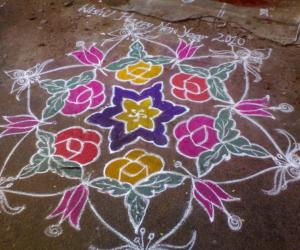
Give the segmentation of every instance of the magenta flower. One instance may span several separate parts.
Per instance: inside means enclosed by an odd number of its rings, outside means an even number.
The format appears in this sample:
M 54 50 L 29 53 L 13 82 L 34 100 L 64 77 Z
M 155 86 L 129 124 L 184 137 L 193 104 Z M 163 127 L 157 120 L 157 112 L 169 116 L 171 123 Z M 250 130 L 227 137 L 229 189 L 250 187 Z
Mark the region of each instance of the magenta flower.
M 208 215 L 211 222 L 215 221 L 214 220 L 214 207 L 218 208 L 228 216 L 229 213 L 227 211 L 223 204 L 223 201 L 235 201 L 240 199 L 233 197 L 227 193 L 215 183 L 212 182 L 207 180 L 202 181 L 198 180 L 194 183 L 194 197 L 198 202 L 204 209 Z
M 3 116 L 3 119 L 9 122 L 5 125 L 1 125 L 0 127 L 5 128 L 5 130 L 0 134 L 0 138 L 5 136 L 19 134 L 26 133 L 31 131 L 36 128 L 36 127 L 39 123 L 39 119 L 38 121 L 35 117 L 28 115 L 18 115 L 14 116 Z
M 59 223 L 61 224 L 62 222 L 68 218 L 69 222 L 69 224 L 73 227 L 78 230 L 80 230 L 80 226 L 79 224 L 80 218 L 87 202 L 89 194 L 89 189 L 84 185 L 82 184 L 78 186 L 70 189 L 64 192 L 64 194 L 58 206 L 52 212 L 47 218 L 48 219 L 49 219 L 62 215 L 62 216 Z
M 67 99 L 61 112 L 62 113 L 69 116 L 78 115 L 88 110 L 98 108 L 103 102 L 105 98 L 104 90 L 104 86 L 101 82 L 94 80 L 85 85 L 78 86 L 75 88 L 70 90 Z
M 192 43 L 189 44 L 182 39 L 180 39 L 180 41 L 178 45 L 176 50 L 176 54 L 177 58 L 181 60 L 187 58 L 192 57 L 196 52 L 199 48 L 201 46 L 192 46 Z
M 188 157 L 193 158 L 198 157 L 202 153 L 213 148 L 213 146 L 219 142 L 218 136 L 217 135 L 217 131 L 214 126 L 214 118 L 210 116 L 202 115 L 196 115 L 185 121 L 180 122 L 174 129 L 174 135 L 177 140 L 177 149 L 179 153 Z
M 237 103 L 234 107 L 238 112 L 244 115 L 251 116 L 258 116 L 269 117 L 274 119 L 274 116 L 268 110 L 270 109 L 269 104 L 269 96 L 266 96 L 266 97 L 259 99 L 253 99 L 243 100 Z
M 92 65 L 96 66 L 99 65 L 104 57 L 104 56 L 103 52 L 96 47 L 94 43 L 89 49 L 87 49 L 83 46 L 82 45 L 82 49 L 77 51 L 72 52 L 71 55 L 77 59 L 77 60 L 83 64 L 88 65 Z

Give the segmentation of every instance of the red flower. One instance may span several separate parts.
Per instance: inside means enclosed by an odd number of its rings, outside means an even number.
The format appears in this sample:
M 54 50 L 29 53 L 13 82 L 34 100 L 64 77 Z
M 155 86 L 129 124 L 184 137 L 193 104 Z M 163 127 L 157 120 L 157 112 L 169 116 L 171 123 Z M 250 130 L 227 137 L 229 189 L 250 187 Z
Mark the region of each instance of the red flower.
M 172 91 L 173 95 L 180 99 L 184 100 L 188 100 L 198 102 L 204 102 L 210 99 L 211 98 L 209 92 L 208 86 L 206 82 L 206 79 L 195 75 L 183 73 L 178 73 L 174 75 L 171 77 Z
M 55 149 L 56 147 L 55 155 L 63 156 L 65 158 L 69 160 L 74 161 L 80 164 L 85 165 L 97 159 L 100 153 L 101 135 L 97 131 L 93 130 L 86 130 L 80 127 L 72 127 L 62 131 L 57 134 L 55 142 Z

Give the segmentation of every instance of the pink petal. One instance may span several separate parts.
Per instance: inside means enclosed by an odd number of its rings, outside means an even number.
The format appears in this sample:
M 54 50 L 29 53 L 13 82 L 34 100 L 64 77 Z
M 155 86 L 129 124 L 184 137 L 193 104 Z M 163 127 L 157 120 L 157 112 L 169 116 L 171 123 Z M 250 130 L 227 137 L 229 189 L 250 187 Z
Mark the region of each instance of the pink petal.
M 35 120 L 30 120 L 32 121 L 23 121 L 11 124 L 9 124 L 9 128 L 30 128 L 30 129 L 37 125 L 39 122 Z
M 35 121 L 37 120 L 33 117 L 29 115 L 17 115 L 15 116 L 2 116 L 4 117 L 2 118 L 8 122 L 13 123 L 25 121 Z
M 194 158 L 199 156 L 202 152 L 206 151 L 207 149 L 200 146 L 196 146 L 189 136 L 187 136 L 180 140 L 177 146 L 179 151 L 183 154 L 190 157 Z
M 214 119 L 211 117 L 203 115 L 199 115 L 192 118 L 188 123 L 188 129 L 189 131 L 193 131 L 200 127 L 204 125 L 206 125 L 210 127 L 214 127 Z
M 186 47 L 187 47 L 188 44 L 182 39 L 181 38 L 178 47 L 177 45 L 176 54 L 178 55 L 180 51 Z
M 238 199 L 233 197 L 227 193 L 216 184 L 210 181 L 204 181 L 204 182 L 218 197 L 223 200 L 228 201 Z
M 97 57 L 99 61 L 103 61 L 102 60 L 104 56 L 103 52 L 100 50 L 94 45 L 90 47 L 89 51 Z
M 180 123 L 176 126 L 174 130 L 174 134 L 177 139 L 179 139 L 186 135 L 189 135 L 190 133 L 187 128 L 187 122 L 182 122 Z
M 69 101 L 74 102 L 78 102 L 78 96 L 80 96 L 82 92 L 89 91 L 89 88 L 84 85 L 80 85 L 82 86 L 79 86 L 71 90 L 70 89 L 69 95 L 67 99 Z
M 203 182 L 198 181 L 198 182 L 195 183 L 195 188 L 203 197 L 204 198 L 208 201 L 212 203 L 218 207 L 219 208 L 223 210 L 223 206 L 221 201 L 219 197 L 215 194 L 211 188 Z
M 98 95 L 104 91 L 104 86 L 101 82 L 97 81 L 92 81 L 85 86 L 89 87 L 92 91 L 92 95 L 94 96 Z
M 104 100 L 105 97 L 104 94 L 100 94 L 100 95 L 93 98 L 92 99 L 91 103 L 90 104 L 90 108 L 94 109 L 95 108 L 96 108 L 102 104 Z
M 263 110 L 259 110 L 255 111 L 241 111 L 239 112 L 245 115 L 254 116 L 258 116 L 269 117 L 273 118 L 272 112 L 271 114 L 270 112 Z
M 263 98 L 257 99 L 250 99 L 241 101 L 240 104 L 244 104 L 249 103 L 254 104 L 263 105 L 265 106 L 269 104 L 269 100 L 270 98 L 268 95 Z
M 189 47 L 185 47 L 187 48 L 182 49 L 178 54 L 179 59 L 183 59 L 187 57 L 189 51 Z
M 219 142 L 217 135 L 217 132 L 213 128 L 206 126 L 202 126 L 196 130 L 191 134 L 191 138 L 194 143 L 196 146 L 200 146 L 207 149 L 211 149 L 215 144 Z
M 79 114 L 86 110 L 89 106 L 91 102 L 90 100 L 89 100 L 84 103 L 79 103 L 79 104 L 72 102 L 66 101 L 64 106 L 61 112 L 66 115 L 74 115 Z
M 202 197 L 202 195 L 195 190 L 194 191 L 194 196 L 195 198 L 198 202 L 204 209 L 208 215 L 211 222 L 215 221 L 214 220 L 214 209 L 212 204 L 208 201 Z
M 5 130 L 0 134 L 0 137 L 8 136 L 9 135 L 20 134 L 28 132 L 32 130 L 32 128 L 9 128 Z
M 82 213 L 87 202 L 88 197 L 89 193 L 88 189 L 84 189 L 84 192 L 80 201 L 76 207 L 71 213 L 69 219 L 69 223 L 78 230 L 80 230 L 80 226 L 79 223 L 81 216 Z
M 64 212 L 71 196 L 74 191 L 74 187 L 73 189 L 71 189 L 65 192 L 59 203 L 59 204 L 51 213 L 47 218 L 51 218 L 56 216 Z
M 85 190 L 84 184 L 76 187 L 71 196 L 69 199 L 63 214 L 62 221 L 65 220 L 80 203 L 85 194 L 84 190 Z
M 199 48 L 200 47 L 194 47 L 190 48 L 190 50 L 188 52 L 187 57 L 191 57 L 194 56 L 194 55 Z
M 82 51 L 74 51 L 76 52 L 72 52 L 71 55 L 74 57 L 80 62 L 86 65 L 90 65 L 93 64 L 89 62 L 86 57 L 84 52 Z
M 258 110 L 264 108 L 266 108 L 266 106 L 257 104 L 247 103 L 240 103 L 242 104 L 238 104 L 236 107 L 236 109 L 241 110 L 241 111 L 244 110 L 248 111 L 249 109 L 249 111 Z
M 96 64 L 100 63 L 100 61 L 95 55 L 88 51 L 89 50 L 84 49 L 84 52 L 87 60 L 92 64 Z
M 201 144 L 205 143 L 207 139 L 207 127 L 205 126 L 203 126 L 193 132 L 191 135 L 191 138 L 195 144 L 195 145 L 200 146 L 201 146 Z
M 92 91 L 91 89 L 87 89 L 78 94 L 75 102 L 78 103 L 82 103 L 86 102 L 86 101 L 91 99 L 92 95 Z
M 206 133 L 207 137 L 206 141 L 200 146 L 207 148 L 207 149 L 211 149 L 213 146 L 219 142 L 219 139 L 218 139 L 216 130 L 214 128 L 208 127 L 206 125 Z

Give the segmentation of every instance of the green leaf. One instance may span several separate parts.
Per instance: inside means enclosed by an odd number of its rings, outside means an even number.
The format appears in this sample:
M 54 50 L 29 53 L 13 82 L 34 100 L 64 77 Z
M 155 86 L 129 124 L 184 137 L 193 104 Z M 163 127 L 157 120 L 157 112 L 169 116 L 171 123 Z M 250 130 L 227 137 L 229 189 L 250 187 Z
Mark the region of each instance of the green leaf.
M 78 163 L 71 161 L 69 161 L 59 156 L 53 156 L 50 160 L 50 166 L 51 171 L 59 175 L 59 176 L 74 179 L 80 179 L 82 176 L 82 168 Z
M 164 173 L 160 173 L 154 174 L 148 177 L 148 179 L 143 181 L 139 183 L 135 187 L 135 189 L 138 193 L 143 195 L 149 198 L 153 197 L 169 188 L 173 188 L 178 186 L 182 184 L 185 178 L 185 177 L 177 173 L 173 172 L 162 172 Z
M 229 62 L 231 63 L 224 63 L 214 67 L 209 68 L 209 72 L 212 77 L 218 77 L 219 79 L 224 81 L 224 80 L 228 79 L 230 73 L 236 69 L 236 63 Z
M 94 79 L 94 72 L 92 71 L 87 71 L 82 73 L 78 76 L 72 77 L 71 79 L 67 80 L 66 85 L 66 86 L 68 89 L 72 89 L 78 86 L 87 84 L 89 82 Z
M 232 100 L 232 99 L 228 93 L 226 86 L 223 81 L 216 77 L 212 77 L 214 78 L 209 78 L 207 79 L 207 83 L 209 87 L 209 91 L 214 100 L 228 101 L 227 102 Z
M 198 162 L 198 174 L 199 178 L 200 176 L 202 177 L 209 173 L 213 168 L 219 164 L 224 160 L 228 160 L 230 157 L 230 153 L 227 149 L 226 146 L 220 143 L 221 144 L 216 144 L 211 150 L 203 152 L 199 157 Z
M 245 155 L 253 157 L 266 157 L 270 156 L 270 154 L 267 150 L 260 146 L 256 144 L 252 144 L 249 140 L 244 137 L 240 137 L 236 139 L 227 143 L 226 144 L 227 149 L 230 150 L 231 153 L 237 155 Z
M 36 144 L 37 148 L 39 149 L 39 153 L 44 156 L 47 157 L 54 153 L 54 147 L 53 145 L 55 138 L 53 134 L 54 133 L 47 132 L 43 130 L 39 129 L 38 129 L 36 133 L 37 138 L 38 140 Z
M 106 67 L 107 70 L 115 71 L 125 68 L 126 66 L 134 64 L 138 62 L 138 60 L 139 59 L 135 58 L 129 57 L 131 58 L 123 58 L 110 64 L 107 66 Z
M 155 65 L 168 64 L 172 62 L 172 60 L 175 60 L 171 57 L 161 56 L 155 56 L 151 57 L 147 57 L 143 59 L 146 62 L 150 62 Z
M 236 129 L 235 130 L 236 125 L 235 121 L 232 118 L 231 113 L 229 109 L 223 109 L 221 110 L 220 110 L 216 119 L 215 120 L 215 127 L 218 131 L 218 136 L 221 141 L 225 142 L 233 139 L 240 135 L 240 131 Z
M 146 55 L 146 51 L 145 53 L 143 44 L 138 41 L 134 42 L 130 47 L 130 49 L 129 56 L 132 57 L 140 59 L 144 58 Z
M 44 173 L 48 171 L 49 167 L 49 162 L 48 164 L 49 158 L 50 157 L 46 157 L 37 153 L 33 155 L 30 160 L 30 163 L 23 168 L 22 169 L 18 175 L 20 178 L 21 179 L 27 178 L 39 173 Z
M 42 87 L 46 89 L 49 94 L 54 94 L 58 92 L 62 92 L 66 90 L 66 81 L 64 80 L 47 80 L 49 81 L 44 81 L 41 85 Z
M 131 191 L 126 197 L 124 201 L 125 205 L 125 206 L 128 210 L 128 213 L 130 221 L 134 228 L 136 233 L 138 232 L 139 228 L 142 223 L 146 213 L 146 211 L 149 205 L 149 199 L 146 199 L 139 195 L 135 192 Z
M 131 189 L 131 185 L 130 185 L 126 183 L 122 183 L 117 180 L 109 178 L 103 177 L 101 177 L 94 180 L 90 183 L 92 185 L 91 186 L 95 187 L 98 191 L 103 193 L 107 193 L 115 197 L 119 197 L 124 195 L 128 193 Z
M 92 71 L 87 71 L 82 73 L 78 76 L 75 76 L 66 81 L 66 80 L 61 79 L 57 80 L 47 80 L 42 82 L 42 87 L 46 89 L 49 94 L 55 94 L 61 92 L 65 92 L 78 86 L 81 85 L 87 84 L 89 82 L 94 79 L 94 72 Z
M 179 66 L 180 70 L 184 72 L 185 73 L 191 74 L 195 74 L 201 77 L 204 77 L 205 78 L 209 76 L 209 71 L 207 69 L 200 67 L 195 67 L 188 65 L 184 65 L 184 64 Z
M 68 94 L 67 92 L 59 92 L 48 98 L 46 105 L 46 106 L 43 111 L 42 114 L 43 119 L 48 119 L 56 115 L 63 107 Z

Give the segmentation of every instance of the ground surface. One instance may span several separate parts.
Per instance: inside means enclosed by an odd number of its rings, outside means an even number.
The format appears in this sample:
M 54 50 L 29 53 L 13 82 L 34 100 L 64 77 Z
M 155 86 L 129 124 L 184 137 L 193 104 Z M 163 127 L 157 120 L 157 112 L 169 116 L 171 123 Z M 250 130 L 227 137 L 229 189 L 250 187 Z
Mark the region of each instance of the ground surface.
M 3 128 L 0 140 L 1 179 L 0 184 L 1 234 L 0 249 L 108 249 L 125 246 L 117 249 L 177 249 L 220 249 L 224 250 L 255 249 L 298 250 L 300 246 L 299 237 L 300 172 L 299 155 L 300 110 L 299 79 L 299 49 L 296 45 L 284 47 L 268 40 L 260 39 L 244 29 L 229 23 L 223 28 L 214 23 L 194 20 L 168 24 L 157 19 L 136 14 L 122 13 L 98 2 L 74 1 L 2 1 L 0 3 L 0 104 L 1 116 L 23 115 L 22 121 L 2 119 Z M 153 131 L 161 115 L 167 130 L 157 137 L 141 132 L 134 144 L 122 139 L 123 133 L 118 130 L 114 137 L 110 132 L 112 128 L 103 117 L 86 121 L 89 116 L 107 110 L 107 117 L 114 112 L 108 108 L 115 105 L 111 97 L 118 95 L 111 89 L 121 87 L 130 91 L 141 92 L 154 86 L 161 81 L 165 100 L 184 107 L 186 112 L 176 116 L 173 120 L 168 118 L 173 112 L 170 107 L 166 109 L 154 103 L 159 97 L 150 96 L 159 115 L 147 111 L 143 114 L 154 121 L 140 122 L 139 127 L 127 117 L 117 121 L 133 133 L 140 129 Z M 238 143 L 235 155 L 227 151 L 217 159 L 212 157 L 209 164 L 211 171 L 198 169 L 204 165 L 203 153 L 216 151 L 216 145 L 229 143 L 219 133 L 233 133 L 231 137 L 238 138 L 233 129 L 252 143 L 252 148 L 247 151 Z M 61 91 L 51 92 L 51 87 L 60 83 L 42 80 L 69 79 L 86 71 L 90 72 L 87 77 L 102 82 L 98 87 L 87 89 L 88 80 L 72 80 L 79 86 L 69 87 L 63 85 Z M 87 66 L 70 53 L 81 49 L 79 41 L 84 41 L 87 49 L 94 43 L 105 53 L 105 57 L 92 55 Z M 189 121 L 196 116 L 205 116 L 224 125 L 204 123 L 203 118 L 190 133 L 177 129 L 180 123 Z M 192 55 L 175 53 L 181 38 L 199 49 Z M 145 50 L 149 55 L 158 56 L 161 61 L 152 61 L 145 66 L 127 67 L 141 61 L 147 61 L 147 56 L 138 58 Z M 131 160 L 126 154 L 136 148 L 149 158 Z M 173 131 L 193 137 L 193 141 L 180 148 L 182 137 L 173 135 Z M 173 80 L 176 74 L 199 77 L 183 82 Z M 49 59 L 55 59 L 26 73 L 11 71 L 19 69 L 26 70 Z M 74 126 L 91 130 L 89 136 L 74 131 Z M 144 181 L 154 182 L 132 194 L 128 195 Z M 122 58 L 135 63 L 110 65 Z M 121 158 L 125 163 L 113 163 L 109 173 L 108 162 Z M 270 100 L 258 105 L 256 100 L 270 95 Z M 62 97 L 63 101 L 55 99 L 54 104 L 46 100 L 55 95 Z M 144 234 L 145 246 L 133 239 Z M 163 180 L 159 183 L 151 178 L 150 171 Z M 49 134 L 43 135 L 34 131 L 39 126 Z M 215 86 L 223 88 L 222 98 L 214 90 Z M 119 170 L 130 161 L 134 163 L 125 171 Z M 167 138 L 168 145 L 159 145 L 161 137 Z M 222 74 L 213 73 L 213 67 L 226 71 Z M 56 164 L 50 157 L 60 157 L 61 164 Z M 213 182 L 214 188 L 209 189 L 204 180 Z M 233 215 L 240 216 L 235 225 L 231 220 Z M 221 117 L 221 110 L 225 110 L 230 117 Z M 128 54 L 130 45 L 137 57 Z M 241 105 L 243 100 L 250 100 L 247 107 Z M 274 195 L 266 194 L 261 190 L 272 190 Z M 38 151 L 41 158 L 30 159 Z M 235 196 L 242 200 L 226 202 Z M 217 85 L 208 85 L 213 77 Z M 169 179 L 163 179 L 163 174 L 170 174 Z M 107 184 L 94 184 L 96 179 Z M 9 94 L 15 80 L 14 93 Z M 62 139 L 59 131 L 67 131 Z M 20 89 L 20 101 L 15 100 Z M 110 141 L 116 141 L 116 147 L 111 146 Z M 218 187 L 229 195 L 216 191 Z M 58 231 L 49 230 L 55 224 Z M 176 168 L 179 160 L 183 167 Z M 215 217 L 210 214 L 214 206 Z M 57 217 L 53 210 L 58 206 Z M 140 74 L 148 72 L 141 80 Z M 102 65 L 94 69 L 100 60 Z M 200 152 L 194 154 L 195 146 Z M 125 68 L 125 74 L 118 72 Z M 52 213 L 53 218 L 45 219 Z M 176 85 L 180 90 L 175 93 Z M 71 91 L 75 97 L 71 100 Z

